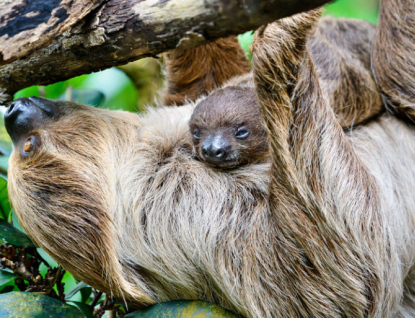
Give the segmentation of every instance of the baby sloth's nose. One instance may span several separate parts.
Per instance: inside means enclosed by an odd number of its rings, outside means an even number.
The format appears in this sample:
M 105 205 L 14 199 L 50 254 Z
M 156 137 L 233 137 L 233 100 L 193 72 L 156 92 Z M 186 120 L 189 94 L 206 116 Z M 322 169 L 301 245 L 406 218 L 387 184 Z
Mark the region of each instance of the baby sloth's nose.
M 53 116 L 53 110 L 44 103 L 44 99 L 34 97 L 26 98 L 23 97 L 18 99 L 11 103 L 4 115 L 6 129 L 12 139 L 13 143 L 17 143 L 19 139 L 29 133 L 34 129 L 43 125 L 45 120 Z
M 214 164 L 219 163 L 225 161 L 230 150 L 231 146 L 222 136 L 216 136 L 211 138 L 208 137 L 203 143 L 201 149 L 202 147 L 202 154 L 206 161 Z
M 226 151 L 222 148 L 217 148 L 211 145 L 207 147 L 204 147 L 203 149 L 203 153 L 204 157 L 215 159 L 219 159 L 219 160 L 225 157 Z

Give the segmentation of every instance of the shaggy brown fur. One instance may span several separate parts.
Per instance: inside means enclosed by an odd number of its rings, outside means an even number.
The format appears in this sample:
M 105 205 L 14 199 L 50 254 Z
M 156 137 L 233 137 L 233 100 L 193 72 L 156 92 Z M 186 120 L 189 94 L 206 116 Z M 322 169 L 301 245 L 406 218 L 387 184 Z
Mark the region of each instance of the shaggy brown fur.
M 221 86 L 232 77 L 244 74 L 250 71 L 250 65 L 245 53 L 239 45 L 238 40 L 236 36 L 230 36 L 202 46 L 191 49 L 176 49 L 165 54 L 166 68 L 167 92 L 164 98 L 163 105 L 183 105 L 185 100 L 194 101 L 200 96 L 209 92 Z
M 357 20 L 325 18 L 321 20 L 307 43 L 307 47 L 317 67 L 317 72 L 322 89 L 329 101 L 341 126 L 348 129 L 369 119 L 380 113 L 384 110 L 381 98 L 371 72 L 370 54 L 375 32 L 374 26 L 367 22 Z M 249 81 L 253 81 L 252 75 L 246 75 L 242 81 L 237 83 L 239 91 L 235 94 L 236 87 L 228 83 L 221 89 L 216 91 L 197 106 L 193 114 L 189 124 L 192 135 L 196 130 L 200 136 L 193 139 L 193 145 L 198 158 L 216 167 L 229 168 L 262 160 L 268 156 L 267 138 L 264 130 L 259 121 L 259 109 L 255 95 L 255 88 Z M 170 62 L 176 62 L 176 74 L 170 74 L 170 83 L 179 82 L 184 65 L 180 65 L 180 61 L 171 56 Z M 237 131 L 242 125 L 253 133 L 245 139 L 239 139 L 234 136 Z M 210 63 L 214 63 L 217 68 L 219 64 L 226 70 L 226 61 L 210 59 Z M 194 60 L 192 69 L 198 69 L 198 64 L 203 62 L 193 55 Z M 221 47 L 210 47 L 204 54 L 211 54 Z M 188 94 L 189 90 L 182 88 L 182 95 Z M 213 140 L 222 145 L 216 147 L 212 144 Z M 190 96 L 197 96 L 193 91 Z M 224 78 L 233 75 L 229 73 Z M 205 49 L 200 47 L 199 52 Z M 202 85 L 203 81 L 199 79 Z
M 390 1 L 384 1 L 379 17 L 379 25 L 373 50 L 373 67 L 376 78 L 381 90 L 384 94 L 386 106 L 394 113 L 405 117 L 415 123 L 415 33 L 415 15 L 411 13 L 415 12 L 415 5 L 414 1 Z
M 347 316 L 354 317 L 388 315 L 390 301 L 396 301 L 396 290 L 390 290 L 385 282 L 396 279 L 396 260 L 389 254 L 392 248 L 384 217 L 380 212 L 379 201 L 375 182 L 354 153 L 324 99 L 308 52 L 303 49 L 306 43 L 304 33 L 312 27 L 312 19 L 318 16 L 311 13 L 277 23 L 258 31 L 253 47 L 253 60 L 258 99 L 270 141 L 272 157 L 270 196 L 270 211 L 276 211 L 274 227 L 279 242 L 275 266 L 297 274 L 280 276 L 280 283 L 299 287 L 289 288 L 287 299 L 299 297 L 302 303 L 291 308 L 281 300 L 277 300 L 290 314 L 286 316 L 307 316 L 312 312 L 314 317 L 334 316 Z M 344 192 L 340 203 L 338 193 L 326 185 L 351 177 L 353 186 Z M 371 219 L 371 227 L 352 228 L 344 212 L 360 225 Z M 336 214 L 329 213 L 340 204 L 348 211 L 338 210 Z M 340 252 L 332 258 L 324 257 L 338 248 Z M 289 251 L 292 245 L 297 246 L 298 255 Z M 353 243 L 345 245 L 346 232 Z M 291 222 L 293 217 L 301 221 L 301 225 Z M 344 223 L 344 229 L 340 230 L 340 223 Z M 343 169 L 337 172 L 335 166 Z M 335 223 L 338 231 L 333 231 Z
M 144 117 L 61 102 L 36 101 L 46 110 L 49 102 L 58 107 L 57 113 L 14 143 L 15 149 L 10 160 L 9 183 L 10 198 L 20 221 L 31 237 L 66 268 L 89 284 L 137 306 L 175 299 L 200 299 L 213 301 L 249 317 L 390 317 L 398 314 L 402 317 L 413 317 L 415 312 L 412 300 L 415 254 L 415 196 L 415 175 L 411 172 L 415 163 L 415 134 L 413 128 L 387 114 L 354 130 L 348 137 L 335 119 L 333 111 L 326 103 L 305 45 L 308 34 L 318 18 L 318 11 L 278 21 L 257 32 L 253 46 L 255 79 L 260 110 L 270 142 L 272 164 L 257 163 L 226 171 L 212 169 L 194 158 L 188 123 L 195 105 L 160 108 L 150 111 Z M 30 135 L 35 135 L 39 142 L 29 156 L 21 156 L 20 148 Z M 235 78 L 230 85 L 250 82 Z
M 308 49 L 315 64 L 321 87 L 331 106 L 334 110 L 337 118 L 343 128 L 348 128 L 366 121 L 382 112 L 384 108 L 381 97 L 371 71 L 371 49 L 375 35 L 375 26 L 365 21 L 349 19 L 337 19 L 326 17 L 321 20 L 307 43 Z M 215 88 L 219 87 L 234 76 L 248 72 L 249 65 L 243 51 L 239 46 L 235 36 L 194 49 L 172 51 L 166 56 L 167 65 L 168 91 L 170 92 L 165 99 L 165 105 L 173 104 L 182 105 L 185 99 L 193 101 L 203 94 L 211 91 Z
M 315 67 L 323 94 L 328 98 L 329 104 L 333 109 L 337 119 L 343 128 L 348 128 L 366 121 L 370 119 L 384 111 L 382 100 L 371 70 L 371 50 L 375 35 L 375 26 L 368 22 L 354 19 L 336 19 L 327 17 L 321 19 L 315 31 L 308 42 L 307 46 Z
M 230 86 L 225 89 L 219 89 L 198 104 L 193 113 L 189 123 L 190 131 L 193 136 L 193 145 L 198 158 L 216 167 L 227 168 L 231 168 L 269 158 L 268 149 L 268 140 L 263 126 L 261 123 L 259 109 L 256 99 L 255 89 L 250 87 Z

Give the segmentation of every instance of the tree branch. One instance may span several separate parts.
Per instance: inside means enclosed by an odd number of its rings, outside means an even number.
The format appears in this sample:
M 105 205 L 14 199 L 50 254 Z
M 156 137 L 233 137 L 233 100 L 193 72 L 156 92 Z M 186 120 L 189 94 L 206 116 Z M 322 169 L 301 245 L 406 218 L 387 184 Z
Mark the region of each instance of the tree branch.
M 37 48 L 44 46 L 52 39 L 60 35 L 85 16 L 96 6 L 103 2 L 103 0 L 51 0 L 47 1 L 41 0 L 15 0 L 11 1 L 5 0 L 0 0 L 1 15 L 0 18 L 0 66 L 33 52 Z
M 327 0 L 236 0 L 230 1 L 218 0 L 111 0 L 101 5 L 70 29 L 52 41 L 50 45 L 36 51 L 30 55 L 0 67 L 0 102 L 10 101 L 10 96 L 20 89 L 36 84 L 45 85 L 113 66 L 121 65 L 146 56 L 152 56 L 177 47 L 188 48 L 228 35 L 242 33 L 274 20 L 323 5 Z

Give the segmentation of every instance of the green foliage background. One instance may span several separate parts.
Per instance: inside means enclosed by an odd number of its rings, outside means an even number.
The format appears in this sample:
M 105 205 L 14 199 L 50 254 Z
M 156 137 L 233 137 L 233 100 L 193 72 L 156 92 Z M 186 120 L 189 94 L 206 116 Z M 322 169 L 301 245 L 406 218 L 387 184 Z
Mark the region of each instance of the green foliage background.
M 54 99 L 67 99 L 70 94 L 73 100 L 78 102 L 111 109 L 120 109 L 128 111 L 137 111 L 140 96 L 130 78 L 122 71 L 116 68 L 112 68 L 100 72 L 81 76 L 44 87 L 34 86 L 22 90 L 15 94 L 15 98 L 23 97 L 38 96 Z M 11 151 L 11 143 L 4 126 L 3 119 L 0 119 L 0 151 L 3 155 L 0 159 L 0 245 L 7 243 L 17 246 L 32 246 L 31 240 L 19 230 L 23 231 L 10 207 L 7 194 L 7 161 Z M 71 316 L 75 307 L 75 317 L 92 317 L 92 310 L 91 306 L 94 296 L 91 288 L 82 282 L 78 282 L 69 272 L 63 276 L 64 290 L 69 307 L 62 304 L 61 309 L 53 299 L 49 302 L 41 297 L 31 299 L 36 304 L 45 304 L 44 310 L 50 313 L 51 309 L 58 314 L 59 310 L 65 311 L 67 315 Z M 326 6 L 326 14 L 338 17 L 349 17 L 367 20 L 373 23 L 377 23 L 378 9 L 378 0 L 340 0 Z M 7 316 L 6 308 L 13 308 L 16 316 L 25 317 L 32 317 L 36 313 L 30 309 L 24 308 L 25 312 L 17 313 L 20 303 L 27 302 L 26 296 L 16 296 L 19 290 L 16 285 L 17 275 L 9 270 L 0 269 L 0 317 Z M 252 40 L 252 31 L 239 36 L 241 45 L 247 52 Z M 56 267 L 59 265 L 43 251 L 37 247 L 37 251 L 51 267 Z M 40 267 L 41 275 L 45 275 L 48 267 L 42 263 Z M 97 304 L 103 301 L 103 295 Z M 18 307 L 10 307 L 15 303 Z M 139 312 L 134 316 L 139 317 Z M 147 317 L 144 312 L 142 317 Z M 167 315 L 165 317 L 176 317 Z M 186 306 L 186 302 L 181 305 Z

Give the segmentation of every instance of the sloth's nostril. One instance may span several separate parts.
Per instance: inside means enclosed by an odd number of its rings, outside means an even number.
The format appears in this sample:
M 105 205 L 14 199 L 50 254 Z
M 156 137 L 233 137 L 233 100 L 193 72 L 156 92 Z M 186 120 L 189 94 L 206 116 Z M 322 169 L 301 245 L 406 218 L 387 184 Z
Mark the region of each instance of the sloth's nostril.
M 5 118 L 9 117 L 14 113 L 15 113 L 18 108 L 23 105 L 26 105 L 31 102 L 30 101 L 29 99 L 22 97 L 24 98 L 20 98 L 12 102 L 5 112 Z
M 6 113 L 11 113 L 12 112 L 15 105 L 15 101 L 14 103 L 13 101 L 7 109 Z

